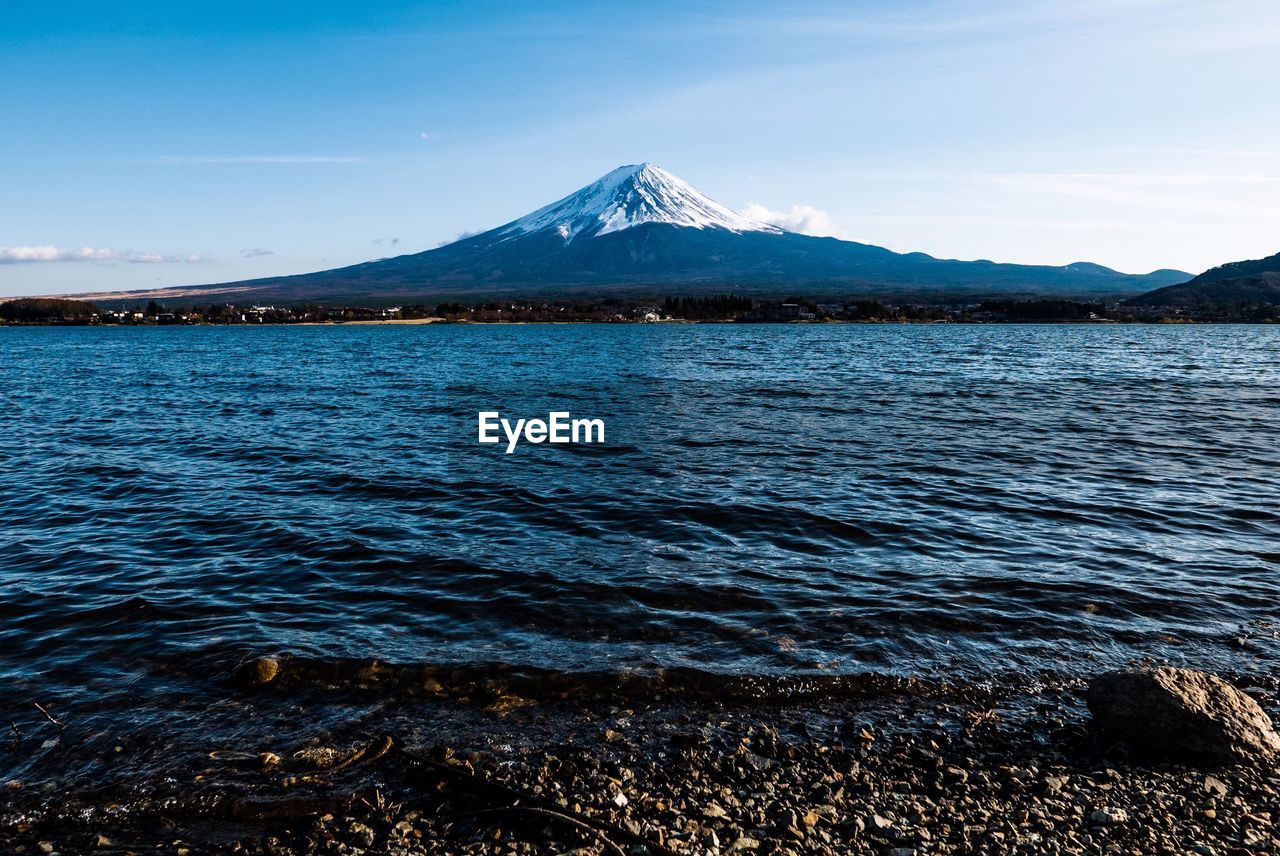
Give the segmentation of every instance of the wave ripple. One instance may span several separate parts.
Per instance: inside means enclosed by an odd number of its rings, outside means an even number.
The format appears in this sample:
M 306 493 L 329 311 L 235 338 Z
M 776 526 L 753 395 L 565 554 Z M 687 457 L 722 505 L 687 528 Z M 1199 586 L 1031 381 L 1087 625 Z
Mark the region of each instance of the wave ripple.
M 124 692 L 158 667 L 210 651 L 280 651 L 319 661 L 370 658 L 417 664 L 503 664 L 584 674 L 692 669 L 734 676 L 857 675 L 984 677 L 996 669 L 1090 668 L 1142 655 L 1211 668 L 1246 656 L 1274 664 L 1280 522 L 1274 476 L 1280 465 L 1280 331 L 1268 328 L 721 326 L 453 327 L 0 330 L 5 429 L 0 440 L 0 672 L 10 687 L 61 686 L 69 693 Z M 605 446 L 521 446 L 513 456 L 474 442 L 476 411 L 496 409 L 516 417 L 562 410 L 607 421 Z

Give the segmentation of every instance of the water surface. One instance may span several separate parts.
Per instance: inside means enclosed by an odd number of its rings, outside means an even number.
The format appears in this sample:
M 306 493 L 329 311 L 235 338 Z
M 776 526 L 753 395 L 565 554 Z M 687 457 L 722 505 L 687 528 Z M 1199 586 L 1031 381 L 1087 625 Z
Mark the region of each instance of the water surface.
M 981 679 L 996 672 L 1088 672 L 1141 655 L 1208 668 L 1275 665 L 1280 522 L 1275 476 L 1280 462 L 1280 330 L 1261 327 L 1006 326 L 431 326 L 278 328 L 0 329 L 0 676 L 13 694 L 144 705 L 159 676 L 185 662 L 224 664 L 251 652 L 433 664 L 507 663 L 568 671 L 650 672 L 679 666 L 732 675 L 887 674 Z M 557 409 L 606 420 L 607 443 L 597 446 L 481 446 L 475 442 L 477 410 L 531 418 Z

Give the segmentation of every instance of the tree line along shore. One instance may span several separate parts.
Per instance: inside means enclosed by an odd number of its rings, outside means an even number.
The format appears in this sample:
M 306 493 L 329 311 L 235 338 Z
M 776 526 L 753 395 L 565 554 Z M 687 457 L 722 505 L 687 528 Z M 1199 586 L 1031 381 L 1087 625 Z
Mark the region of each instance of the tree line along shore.
M 422 303 L 380 306 L 339 306 L 319 304 L 277 305 L 217 303 L 182 306 L 111 301 L 110 305 L 63 298 L 17 298 L 0 303 L 0 323 L 7 325 L 113 326 L 445 322 L 472 323 L 658 323 L 662 322 L 815 323 L 834 322 L 887 323 L 1274 323 L 1280 320 L 1280 304 L 1203 305 L 1186 309 L 1046 298 L 897 302 L 876 299 L 816 300 L 800 296 L 772 300 L 731 294 L 700 297 L 667 297 L 662 299 L 542 300 Z

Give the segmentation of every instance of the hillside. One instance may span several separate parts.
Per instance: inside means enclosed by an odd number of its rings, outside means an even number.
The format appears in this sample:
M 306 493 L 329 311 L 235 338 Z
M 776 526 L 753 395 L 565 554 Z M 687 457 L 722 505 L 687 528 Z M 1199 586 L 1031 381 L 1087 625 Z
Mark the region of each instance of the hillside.
M 1137 306 L 1201 309 L 1280 304 L 1280 253 L 1266 258 L 1229 263 L 1214 268 L 1184 283 L 1164 287 L 1132 299 L 1128 303 Z

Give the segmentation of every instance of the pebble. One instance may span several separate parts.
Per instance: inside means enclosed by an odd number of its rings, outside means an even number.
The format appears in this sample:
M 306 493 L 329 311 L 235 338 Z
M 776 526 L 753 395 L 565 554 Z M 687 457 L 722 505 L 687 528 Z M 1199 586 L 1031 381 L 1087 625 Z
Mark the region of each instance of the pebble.
M 236 673 L 236 680 L 243 686 L 251 688 L 265 686 L 276 679 L 280 671 L 280 661 L 272 657 L 262 657 L 250 661 L 241 666 Z
M 1205 790 L 1216 795 L 1220 798 L 1225 798 L 1228 792 L 1228 788 L 1226 784 L 1219 779 L 1213 776 L 1206 776 L 1203 783 Z
M 1090 816 L 1092 822 L 1100 824 L 1117 824 L 1126 822 L 1128 819 L 1128 813 L 1122 808 L 1102 807 L 1094 811 Z
M 536 717 L 513 708 L 503 719 L 483 707 L 506 693 L 494 690 L 468 707 L 431 698 L 421 738 L 397 732 L 407 747 L 448 767 L 539 798 L 580 819 L 613 830 L 628 853 L 639 854 L 636 838 L 662 844 L 680 856 L 758 852 L 763 856 L 999 853 L 1054 854 L 1271 851 L 1277 772 L 1244 766 L 1215 768 L 1212 776 L 1190 765 L 1149 767 L 1101 752 L 1084 730 L 1065 736 L 1047 731 L 1049 715 L 1018 720 L 1015 706 L 1002 702 L 1000 722 L 972 730 L 963 704 L 891 703 L 859 710 L 855 727 L 837 705 L 798 702 L 769 709 L 682 707 L 655 699 L 645 710 L 594 714 L 539 701 Z M 563 824 L 494 811 L 493 795 L 482 796 L 455 783 L 412 780 L 393 755 L 366 766 L 357 760 L 332 777 L 322 772 L 350 759 L 361 742 L 342 734 L 286 736 L 200 773 L 206 793 L 225 783 L 266 803 L 274 796 L 305 801 L 309 789 L 271 790 L 289 776 L 325 776 L 327 787 L 352 788 L 347 801 L 328 804 L 305 821 L 268 819 L 258 834 L 224 848 L 182 832 L 193 854 L 221 848 L 229 852 L 412 856 L 426 852 L 530 856 L 547 851 L 601 856 L 605 849 Z M 102 821 L 103 815 L 69 813 L 23 840 L 27 853 L 84 852 L 98 830 L 76 824 Z M 99 825 L 116 847 L 174 852 L 139 825 L 125 830 Z M 472 723 L 469 737 L 435 745 L 449 730 L 436 722 Z M 40 789 L 39 780 L 13 794 L 56 803 L 60 795 Z M 1065 691 L 1061 720 L 1070 723 L 1074 695 Z M 0 852 L 17 852 L 7 832 L 0 828 Z M 990 710 L 993 703 L 981 698 L 971 709 Z M 121 763 L 129 764 L 137 753 L 132 743 Z M 151 800 L 167 798 L 158 784 Z M 521 697 L 539 697 L 522 685 Z M 250 697 L 269 702 L 278 693 Z

